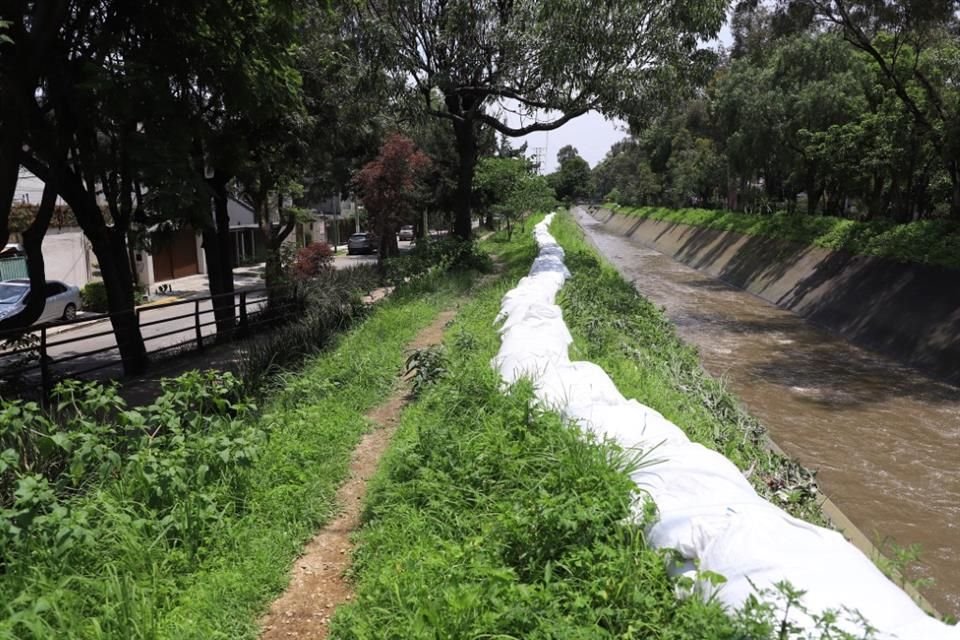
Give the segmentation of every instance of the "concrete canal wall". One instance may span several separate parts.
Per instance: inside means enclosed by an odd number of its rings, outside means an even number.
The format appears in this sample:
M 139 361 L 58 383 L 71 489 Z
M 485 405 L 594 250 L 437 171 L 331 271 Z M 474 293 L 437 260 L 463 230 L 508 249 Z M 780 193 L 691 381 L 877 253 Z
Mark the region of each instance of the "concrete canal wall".
M 855 344 L 890 357 L 947 382 L 960 385 L 960 271 L 931 265 L 909 264 L 797 244 L 778 239 L 698 227 L 631 216 L 600 209 L 593 214 L 611 232 L 617 233 L 804 317 L 829 330 L 837 332 Z

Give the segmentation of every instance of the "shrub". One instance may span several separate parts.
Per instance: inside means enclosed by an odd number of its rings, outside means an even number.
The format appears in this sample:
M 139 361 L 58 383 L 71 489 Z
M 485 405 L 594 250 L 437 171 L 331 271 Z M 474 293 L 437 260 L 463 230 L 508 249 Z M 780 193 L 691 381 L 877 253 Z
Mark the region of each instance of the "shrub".
M 80 291 L 80 297 L 83 302 L 83 308 L 89 311 L 94 311 L 98 313 L 106 313 L 109 308 L 107 301 L 107 288 L 100 279 L 86 284 Z
M 300 280 L 312 278 L 333 267 L 334 256 L 332 248 L 326 243 L 320 242 L 307 245 L 299 250 L 292 264 L 293 277 Z
M 84 310 L 100 313 L 105 313 L 109 310 L 105 284 L 101 281 L 93 281 L 86 284 L 81 291 L 81 296 Z
M 103 281 L 91 281 L 81 289 L 81 298 L 84 310 L 97 313 L 109 313 L 109 305 L 105 285 Z M 134 286 L 134 305 L 140 305 L 147 301 L 146 289 L 141 285 Z
M 315 279 L 299 282 L 292 293 L 298 308 L 302 309 L 297 321 L 278 327 L 272 332 L 249 343 L 241 354 L 239 374 L 247 394 L 261 395 L 279 374 L 293 368 L 328 345 L 334 334 L 346 328 L 366 314 L 360 296 L 379 285 L 379 276 L 375 265 L 365 265 L 342 270 L 326 269 Z
M 433 270 L 448 271 L 452 270 L 475 271 L 488 274 L 492 269 L 492 262 L 489 256 L 485 253 L 473 242 L 467 242 L 454 238 L 444 238 L 439 240 L 427 239 L 420 239 L 410 253 L 386 261 L 386 278 L 390 283 L 397 284 L 409 279 L 418 277 Z

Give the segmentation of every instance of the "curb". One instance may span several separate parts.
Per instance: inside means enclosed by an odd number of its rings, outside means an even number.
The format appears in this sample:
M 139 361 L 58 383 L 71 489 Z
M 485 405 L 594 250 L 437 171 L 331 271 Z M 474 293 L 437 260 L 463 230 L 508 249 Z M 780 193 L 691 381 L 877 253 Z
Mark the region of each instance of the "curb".
M 94 319 L 87 322 L 83 322 L 81 317 L 79 322 L 76 322 L 65 325 L 58 325 L 48 329 L 47 336 L 56 336 L 99 324 L 103 322 L 109 321 L 109 317 L 102 317 L 104 318 Z M 175 296 L 171 296 L 146 303 L 141 305 L 135 306 L 135 310 L 146 309 L 158 305 L 185 299 Z

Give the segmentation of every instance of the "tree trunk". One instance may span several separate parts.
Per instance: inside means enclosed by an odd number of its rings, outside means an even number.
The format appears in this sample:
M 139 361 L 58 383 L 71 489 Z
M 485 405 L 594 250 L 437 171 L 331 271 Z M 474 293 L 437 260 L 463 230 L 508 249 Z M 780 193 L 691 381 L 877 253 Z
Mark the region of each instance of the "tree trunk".
M 960 220 L 960 162 L 953 160 L 949 164 L 948 171 L 951 181 L 951 195 L 950 216 L 955 220 Z
M 108 229 L 106 246 L 101 242 L 92 242 L 101 270 L 107 295 L 111 321 L 123 364 L 126 375 L 137 375 L 144 371 L 148 363 L 147 354 L 134 304 L 133 278 L 127 257 L 125 230 Z
M 206 258 L 210 295 L 211 293 L 218 341 L 227 341 L 232 338 L 235 325 L 235 309 L 233 271 L 230 238 L 228 204 L 226 188 L 227 180 L 220 175 L 208 180 L 213 192 L 213 227 L 205 228 L 203 232 L 203 246 Z
M 399 255 L 399 248 L 397 238 L 397 231 L 396 224 L 391 220 L 385 220 L 379 225 L 378 233 L 379 237 L 378 256 L 378 261 L 382 263 L 384 259 Z
M 477 146 L 474 128 L 471 120 L 454 120 L 454 130 L 456 141 L 456 147 L 459 159 L 459 167 L 455 203 L 455 211 L 454 234 L 462 240 L 470 241 L 472 233 L 472 214 L 471 205 L 474 175 L 477 158 Z

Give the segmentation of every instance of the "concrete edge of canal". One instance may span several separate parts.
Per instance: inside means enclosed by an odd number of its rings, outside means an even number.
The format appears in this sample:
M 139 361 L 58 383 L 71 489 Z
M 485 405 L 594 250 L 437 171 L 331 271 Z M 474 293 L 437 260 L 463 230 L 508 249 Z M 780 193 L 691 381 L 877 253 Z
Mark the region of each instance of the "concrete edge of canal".
M 960 271 L 938 266 L 905 263 L 808 246 L 777 239 L 668 222 L 591 208 L 588 212 L 609 231 L 631 239 L 735 287 L 747 291 L 780 308 L 791 311 L 865 349 L 871 350 L 914 368 L 931 377 L 956 385 L 960 383 L 960 288 L 956 287 Z

